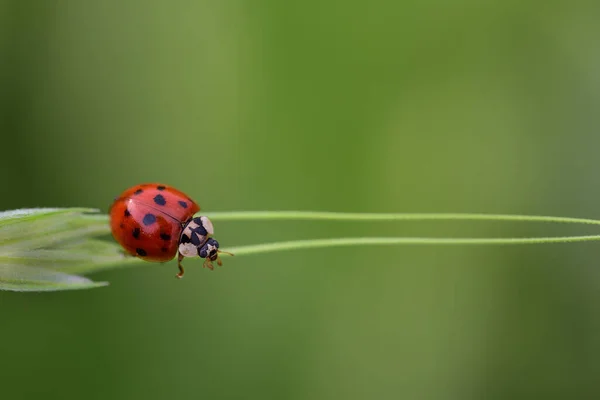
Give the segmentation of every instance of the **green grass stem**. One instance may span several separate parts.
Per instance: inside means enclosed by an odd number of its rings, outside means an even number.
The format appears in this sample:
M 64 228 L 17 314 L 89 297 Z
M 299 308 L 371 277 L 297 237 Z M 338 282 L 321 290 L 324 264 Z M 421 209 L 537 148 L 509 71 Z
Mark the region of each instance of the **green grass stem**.
M 577 218 L 545 216 L 512 215 L 508 214 L 462 213 L 353 213 L 306 211 L 232 211 L 230 212 L 219 212 L 203 213 L 215 221 L 235 221 L 300 220 L 359 221 L 475 221 L 490 222 L 494 221 L 517 222 L 537 222 L 600 225 L 600 220 Z
M 106 282 L 94 282 L 80 275 L 113 268 L 147 264 L 135 258 L 125 256 L 117 243 L 102 237 L 110 233 L 107 215 L 99 214 L 95 210 L 80 208 L 66 209 L 31 209 L 0 212 L 0 290 L 25 291 L 49 291 L 83 289 L 106 285 Z M 293 220 L 332 221 L 429 221 L 534 222 L 572 224 L 600 225 L 600 220 L 562 217 L 490 214 L 432 213 L 353 213 L 298 211 L 234 211 L 206 213 L 213 221 L 289 221 Z M 481 238 L 391 237 L 366 237 L 326 238 L 234 246 L 223 246 L 223 250 L 231 252 L 238 256 L 305 249 L 351 246 L 418 245 L 487 245 L 540 244 L 599 241 L 600 235 L 582 236 Z
M 290 250 L 332 247 L 383 245 L 500 245 L 523 244 L 539 244 L 585 242 L 590 241 L 600 241 L 600 235 L 584 236 L 546 237 L 512 238 L 433 238 L 411 237 L 366 237 L 321 239 L 275 242 L 262 244 L 231 247 L 225 249 L 237 255 L 246 255 L 266 253 Z

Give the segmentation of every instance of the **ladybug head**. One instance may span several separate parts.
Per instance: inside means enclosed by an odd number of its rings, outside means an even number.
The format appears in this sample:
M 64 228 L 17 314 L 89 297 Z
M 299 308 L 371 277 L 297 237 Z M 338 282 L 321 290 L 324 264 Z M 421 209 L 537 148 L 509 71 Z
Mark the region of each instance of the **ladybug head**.
M 209 238 L 200 249 L 198 253 L 201 258 L 206 258 L 212 261 L 217 260 L 218 256 L 218 251 L 219 245 L 218 241 L 213 238 Z

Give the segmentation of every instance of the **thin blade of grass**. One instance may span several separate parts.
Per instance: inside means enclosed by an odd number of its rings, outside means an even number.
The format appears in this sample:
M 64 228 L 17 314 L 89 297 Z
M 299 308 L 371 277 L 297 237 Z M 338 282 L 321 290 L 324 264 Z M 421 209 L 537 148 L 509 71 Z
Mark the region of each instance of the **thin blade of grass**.
M 26 268 L 31 266 L 50 269 L 61 272 L 85 274 L 108 269 L 118 266 L 134 265 L 143 261 L 141 259 L 125 255 L 120 247 L 115 243 L 102 240 L 90 239 L 56 249 L 33 249 L 6 255 L 0 255 L 0 263 L 4 263 L 14 265 L 19 265 Z
M 79 273 L 88 273 L 126 263 L 124 255 L 120 252 L 120 248 L 116 243 L 94 239 L 96 236 L 109 234 L 107 220 L 88 220 L 85 216 L 98 211 L 90 208 L 43 208 L 41 209 L 25 209 L 0 212 L 0 290 L 36 292 L 83 289 L 93 288 L 108 285 L 104 282 L 95 282 L 85 277 L 69 274 L 74 272 Z
M 87 278 L 80 276 L 67 274 L 42 268 L 32 267 L 31 266 L 25 267 L 18 265 L 4 264 L 0 264 L 0 290 L 16 291 L 21 292 L 33 292 L 86 289 L 94 288 L 108 285 L 108 282 L 95 282 Z
M 0 254 L 8 254 L 23 250 L 45 248 L 55 246 L 64 242 L 84 237 L 96 236 L 109 233 L 108 225 L 105 221 L 82 218 L 83 213 L 98 211 L 93 209 L 79 208 L 72 209 L 38 209 L 18 210 L 0 213 Z

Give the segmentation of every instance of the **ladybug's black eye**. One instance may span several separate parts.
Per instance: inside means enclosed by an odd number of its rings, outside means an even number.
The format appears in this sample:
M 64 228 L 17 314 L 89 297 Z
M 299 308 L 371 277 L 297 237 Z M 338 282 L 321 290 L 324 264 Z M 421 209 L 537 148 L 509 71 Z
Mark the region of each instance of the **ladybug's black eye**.
M 198 253 L 201 258 L 206 258 L 207 256 L 207 248 L 206 243 L 205 245 L 200 248 L 199 247 Z

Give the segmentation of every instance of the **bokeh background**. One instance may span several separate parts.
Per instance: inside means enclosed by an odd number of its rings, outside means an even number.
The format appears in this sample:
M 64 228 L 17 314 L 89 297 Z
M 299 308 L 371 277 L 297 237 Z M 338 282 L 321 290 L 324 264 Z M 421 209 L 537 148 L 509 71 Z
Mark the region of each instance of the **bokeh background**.
M 571 1 L 301 1 L 4 1 L 0 2 L 1 209 L 41 206 L 87 206 L 107 211 L 114 196 L 133 184 L 154 180 L 178 187 L 200 202 L 204 210 L 320 210 L 366 212 L 489 212 L 599 218 L 600 3 Z M 2 398 L 119 399 L 245 398 L 250 399 L 463 399 L 599 398 L 600 394 L 600 244 L 586 243 L 495 247 L 406 247 L 322 249 L 233 258 L 215 273 L 202 269 L 200 260 L 189 260 L 185 280 L 174 280 L 175 263 L 103 272 L 92 278 L 111 281 L 110 287 L 88 291 L 45 294 L 0 293 L 0 388 Z M 216 227 L 223 246 L 291 239 L 368 235 L 443 236 L 539 236 L 598 233 L 589 227 L 502 223 L 393 223 L 225 222 Z

